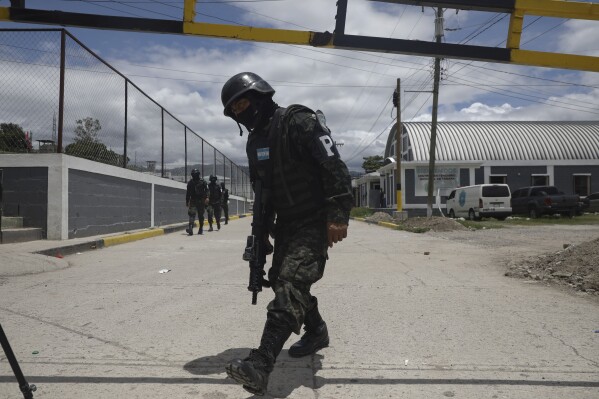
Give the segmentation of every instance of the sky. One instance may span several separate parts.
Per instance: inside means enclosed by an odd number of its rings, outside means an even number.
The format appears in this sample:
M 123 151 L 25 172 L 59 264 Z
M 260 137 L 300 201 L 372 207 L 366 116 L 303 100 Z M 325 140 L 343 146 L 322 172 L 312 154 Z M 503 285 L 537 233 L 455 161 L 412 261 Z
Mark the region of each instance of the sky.
M 237 124 L 223 115 L 220 91 L 225 81 L 236 73 L 250 71 L 259 74 L 276 89 L 274 100 L 281 106 L 298 103 L 323 111 L 343 159 L 352 170 L 360 171 L 364 156 L 383 155 L 388 133 L 398 114 L 391 101 L 397 78 L 401 79 L 401 121 L 431 121 L 434 58 L 424 57 L 186 36 L 73 28 L 67 27 L 71 33 L 191 129 L 236 163 L 245 164 L 245 136 L 240 138 Z M 459 60 L 443 60 L 438 115 L 439 121 L 574 120 L 599 120 L 599 73 Z M 197 0 L 196 22 L 205 22 L 316 31 L 333 31 L 335 26 L 336 0 Z M 434 9 L 364 0 L 349 0 L 346 27 L 347 34 L 430 41 L 434 41 Z M 113 79 L 97 69 L 96 77 L 89 77 L 90 62 L 73 62 L 66 102 L 73 114 L 65 117 L 65 132 L 73 130 L 75 120 L 86 115 L 101 119 L 104 130 L 121 129 L 123 103 L 121 79 Z M 526 16 L 520 48 L 532 50 L 599 56 L 599 22 Z M 184 0 L 107 0 L 87 1 L 65 0 L 26 0 L 27 8 L 176 20 L 182 17 Z M 509 18 L 507 14 L 445 10 L 444 42 L 497 47 L 505 46 Z M 14 107 L 2 106 L 1 123 L 11 119 L 25 123 L 30 116 L 18 116 L 18 110 L 41 101 L 42 92 L 53 92 L 55 75 L 36 72 L 35 66 L 19 64 L 20 71 L 28 71 L 35 83 L 29 91 L 7 71 L 0 64 L 0 75 L 5 99 L 7 93 L 16 98 Z M 140 158 L 152 157 L 141 149 L 159 147 L 160 114 L 150 102 L 141 108 L 142 97 L 132 104 L 130 128 L 146 132 L 130 138 L 140 149 Z M 0 61 L 11 51 L 28 47 L 30 43 L 16 43 L 15 35 L 0 42 Z M 172 164 L 181 164 L 182 140 L 172 140 Z M 44 26 L 2 22 L 0 28 L 39 28 Z M 35 62 L 30 58 L 24 64 L 39 63 L 39 54 Z M 0 0 L 0 6 L 9 6 L 9 0 Z

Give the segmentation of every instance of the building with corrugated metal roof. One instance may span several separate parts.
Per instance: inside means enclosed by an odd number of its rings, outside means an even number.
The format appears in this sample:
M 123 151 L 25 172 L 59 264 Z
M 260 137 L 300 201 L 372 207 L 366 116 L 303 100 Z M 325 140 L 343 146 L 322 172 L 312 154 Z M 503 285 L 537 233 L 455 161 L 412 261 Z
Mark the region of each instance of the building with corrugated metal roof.
M 512 191 L 521 187 L 535 185 L 554 185 L 566 193 L 574 193 L 584 196 L 599 191 L 599 121 L 520 122 L 516 121 L 496 122 L 438 122 L 435 156 L 435 192 L 444 204 L 446 197 L 453 188 L 467 185 L 491 183 L 506 183 Z M 426 209 L 429 174 L 429 158 L 431 122 L 403 122 L 400 149 L 401 201 L 404 209 L 416 214 Z M 358 206 L 397 208 L 395 173 L 396 163 L 396 125 L 389 133 L 384 155 L 386 164 L 375 173 L 356 180 Z

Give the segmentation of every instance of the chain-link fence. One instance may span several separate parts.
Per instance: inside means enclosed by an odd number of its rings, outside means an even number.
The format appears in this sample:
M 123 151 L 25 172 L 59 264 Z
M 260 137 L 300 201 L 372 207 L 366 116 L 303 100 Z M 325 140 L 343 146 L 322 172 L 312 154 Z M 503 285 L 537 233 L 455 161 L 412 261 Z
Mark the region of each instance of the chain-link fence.
M 193 168 L 199 169 L 205 178 L 214 175 L 229 188 L 231 194 L 246 197 L 252 197 L 247 169 L 237 165 L 176 118 L 124 76 L 90 50 L 64 29 L 0 29 L 0 153 L 63 153 L 184 182 Z

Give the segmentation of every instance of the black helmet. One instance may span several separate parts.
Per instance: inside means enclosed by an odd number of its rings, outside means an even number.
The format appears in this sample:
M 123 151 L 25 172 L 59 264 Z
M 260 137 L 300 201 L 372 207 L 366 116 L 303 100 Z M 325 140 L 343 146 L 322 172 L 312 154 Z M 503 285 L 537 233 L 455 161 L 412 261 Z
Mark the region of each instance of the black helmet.
M 212 182 L 216 182 L 217 181 L 217 177 L 214 175 L 210 175 L 209 179 L 211 183 Z
M 220 185 L 224 190 L 225 187 L 225 182 L 221 182 Z
M 232 117 L 229 107 L 232 103 L 235 100 L 247 92 L 254 91 L 260 94 L 271 96 L 276 92 L 268 83 L 255 73 L 249 72 L 242 72 L 231 77 L 224 85 L 221 92 L 221 100 L 224 107 L 224 114 L 227 116 Z
M 192 168 L 191 174 L 192 178 L 196 179 L 200 177 L 200 172 L 199 170 L 194 168 L 193 170 Z

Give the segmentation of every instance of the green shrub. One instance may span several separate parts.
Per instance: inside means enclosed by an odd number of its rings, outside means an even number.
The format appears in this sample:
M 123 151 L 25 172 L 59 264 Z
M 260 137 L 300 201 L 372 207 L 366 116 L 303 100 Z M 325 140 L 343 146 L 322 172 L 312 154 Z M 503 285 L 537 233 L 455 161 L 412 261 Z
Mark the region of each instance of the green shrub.
M 364 218 L 369 216 L 373 214 L 373 212 L 370 208 L 364 207 L 355 207 L 351 209 L 350 214 L 351 217 Z

